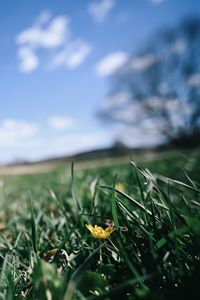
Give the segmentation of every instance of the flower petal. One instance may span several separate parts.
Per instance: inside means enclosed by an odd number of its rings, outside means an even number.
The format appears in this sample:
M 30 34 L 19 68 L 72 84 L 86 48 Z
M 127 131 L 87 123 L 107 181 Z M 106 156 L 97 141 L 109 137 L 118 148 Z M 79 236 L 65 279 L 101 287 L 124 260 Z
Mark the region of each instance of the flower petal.
M 114 227 L 108 227 L 104 230 L 101 226 L 95 225 L 93 228 L 93 226 L 89 224 L 90 225 L 86 225 L 87 228 L 91 233 L 94 238 L 103 239 L 107 239 L 110 235 L 115 229 Z
M 109 226 L 111 227 L 107 227 L 105 230 L 105 232 L 110 233 L 112 233 L 115 229 L 116 228 Z
M 84 225 L 86 226 L 88 230 L 92 233 L 94 230 L 93 226 L 89 224 Z

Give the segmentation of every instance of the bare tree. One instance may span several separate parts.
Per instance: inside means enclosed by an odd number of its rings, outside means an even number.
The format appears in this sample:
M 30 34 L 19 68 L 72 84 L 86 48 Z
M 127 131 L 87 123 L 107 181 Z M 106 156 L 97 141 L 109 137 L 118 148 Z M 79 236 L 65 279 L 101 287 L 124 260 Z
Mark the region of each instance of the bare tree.
M 185 21 L 175 28 L 163 31 L 158 34 L 135 56 L 131 57 L 127 63 L 114 75 L 112 84 L 113 88 L 112 92 L 105 102 L 100 114 L 102 118 L 113 122 L 121 122 L 130 126 L 134 126 L 139 129 L 143 129 L 150 132 L 154 131 L 161 137 L 165 143 L 169 143 L 178 146 L 192 146 L 200 144 L 200 19 L 193 18 Z

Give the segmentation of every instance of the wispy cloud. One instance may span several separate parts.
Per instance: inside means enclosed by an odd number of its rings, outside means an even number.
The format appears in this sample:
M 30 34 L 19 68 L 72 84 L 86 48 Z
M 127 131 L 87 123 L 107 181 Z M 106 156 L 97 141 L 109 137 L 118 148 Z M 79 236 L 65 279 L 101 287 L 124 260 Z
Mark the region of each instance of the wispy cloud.
M 20 143 L 26 140 L 26 141 L 32 138 L 38 133 L 40 128 L 38 124 L 33 123 L 22 120 L 8 119 L 6 119 L 1 121 L 0 126 L 0 145 L 5 147 L 6 146 L 13 146 L 20 145 Z
M 31 27 L 26 29 L 19 34 L 16 39 L 17 43 L 20 45 L 26 45 L 30 47 L 35 49 L 40 47 L 43 48 L 54 48 L 62 45 L 66 40 L 69 35 L 69 21 L 68 17 L 64 16 L 58 16 L 49 21 L 45 21 L 45 23 L 37 23 Z
M 63 15 L 59 15 L 53 18 L 49 11 L 43 11 L 37 18 L 33 25 L 19 33 L 16 38 L 16 42 L 18 46 L 18 52 L 17 52 L 20 63 L 19 67 L 21 72 L 30 72 L 38 68 L 40 63 L 39 57 L 38 50 L 42 49 L 49 52 L 50 60 L 49 65 L 52 66 L 57 67 L 62 65 L 69 69 L 72 69 L 78 67 L 84 61 L 91 51 L 91 47 L 89 43 L 88 43 L 82 39 L 73 37 L 71 32 L 70 21 L 69 17 Z M 54 50 L 53 54 L 50 50 Z
M 103 109 L 112 108 L 117 108 L 122 106 L 128 103 L 130 99 L 130 97 L 129 93 L 124 91 L 125 92 L 118 92 L 113 94 L 105 99 L 103 106 Z
M 41 25 L 46 23 L 51 19 L 52 15 L 50 11 L 49 10 L 45 10 L 41 12 L 38 16 L 36 20 L 36 25 L 40 25 L 39 24 Z
M 123 125 L 118 127 L 118 135 L 120 139 L 122 142 L 130 147 L 151 147 L 156 145 L 154 144 L 160 144 L 165 141 L 161 138 L 154 129 L 149 127 L 153 125 L 149 123 L 150 124 L 145 124 L 145 128 L 140 128 L 132 126 Z M 131 139 L 129 138 L 132 137 Z
M 187 82 L 188 84 L 189 85 L 193 87 L 197 87 L 200 86 L 200 73 L 196 73 L 194 74 L 189 77 Z
M 171 48 L 171 52 L 176 54 L 180 54 L 180 53 L 184 52 L 185 48 L 186 50 L 187 45 L 185 40 L 181 38 L 177 39 L 174 43 Z
M 100 23 L 104 21 L 107 15 L 114 6 L 115 4 L 115 0 L 101 0 L 93 2 L 89 4 L 88 10 L 89 12 L 97 23 Z
M 116 71 L 126 63 L 128 59 L 128 56 L 126 52 L 114 52 L 116 53 L 112 53 L 106 56 L 101 60 L 97 63 L 96 68 L 96 73 L 100 76 L 104 77 L 112 74 Z
M 75 133 L 63 134 L 59 136 L 55 137 L 55 139 L 51 141 L 50 140 L 51 146 L 51 153 L 59 155 L 60 154 L 71 154 L 78 153 L 84 151 L 86 151 L 100 147 L 104 147 L 109 145 L 111 137 L 107 130 L 106 131 L 101 130 L 95 132 Z
M 71 128 L 74 124 L 74 120 L 72 118 L 63 116 L 55 115 L 56 116 L 52 116 L 49 120 L 49 123 L 50 127 L 55 128 L 53 129 L 61 130 Z
M 30 72 L 36 69 L 39 65 L 39 60 L 37 56 L 31 48 L 27 47 L 20 47 L 18 51 L 18 56 L 20 60 L 20 62 L 19 67 L 20 71 L 25 73 Z
M 134 58 L 132 61 L 131 60 L 128 67 L 136 71 L 143 71 L 147 69 L 157 62 L 158 61 L 158 57 L 156 55 L 152 54 L 146 54 L 146 55 Z
M 68 68 L 69 69 L 74 69 L 82 63 L 87 57 L 92 50 L 92 49 L 91 45 L 86 42 L 81 40 L 77 40 L 76 42 L 72 43 L 64 48 L 62 50 L 55 54 L 51 62 L 50 67 L 54 68 L 62 65 Z

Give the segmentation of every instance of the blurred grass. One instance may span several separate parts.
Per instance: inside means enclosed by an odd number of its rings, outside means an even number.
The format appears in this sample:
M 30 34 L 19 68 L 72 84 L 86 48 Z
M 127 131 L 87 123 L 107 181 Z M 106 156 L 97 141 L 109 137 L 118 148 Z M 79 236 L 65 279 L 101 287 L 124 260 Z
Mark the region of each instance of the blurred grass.
M 91 168 L 81 168 L 81 164 L 76 164 L 73 170 L 69 164 L 56 167 L 47 173 L 1 177 L 0 192 L 1 201 L 0 220 L 0 273 L 0 299 L 64 299 L 182 299 L 186 296 L 191 297 L 196 292 L 200 292 L 199 280 L 200 276 L 200 227 L 199 223 L 200 209 L 199 197 L 200 193 L 200 176 L 199 151 L 188 152 L 172 152 L 159 156 L 153 160 L 141 161 L 139 165 L 130 162 L 110 165 L 106 167 L 98 163 Z M 98 224 L 104 227 L 114 223 L 116 227 L 115 232 L 105 241 L 94 239 L 86 228 L 85 224 Z

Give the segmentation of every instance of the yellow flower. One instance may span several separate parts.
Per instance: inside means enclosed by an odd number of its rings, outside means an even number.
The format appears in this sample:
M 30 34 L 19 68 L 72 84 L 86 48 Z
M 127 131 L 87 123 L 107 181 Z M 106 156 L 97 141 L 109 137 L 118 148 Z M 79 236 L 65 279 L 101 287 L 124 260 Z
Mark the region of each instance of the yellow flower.
M 125 190 L 125 185 L 122 183 L 120 182 L 116 184 L 116 188 L 121 191 L 124 192 Z
M 91 233 L 94 238 L 103 239 L 107 239 L 110 235 L 115 229 L 114 227 L 108 227 L 104 230 L 101 226 L 95 225 L 94 227 L 91 225 L 86 225 L 87 228 Z

